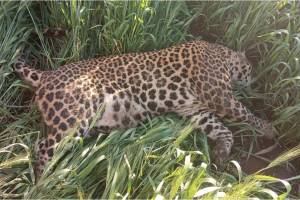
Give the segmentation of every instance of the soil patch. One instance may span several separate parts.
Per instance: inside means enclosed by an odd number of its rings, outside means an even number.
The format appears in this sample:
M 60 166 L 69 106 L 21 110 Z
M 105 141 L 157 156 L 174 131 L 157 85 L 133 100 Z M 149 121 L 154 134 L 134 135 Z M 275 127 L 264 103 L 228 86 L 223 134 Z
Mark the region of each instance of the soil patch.
M 251 155 L 245 154 L 236 159 L 241 165 L 243 171 L 247 174 L 252 174 L 268 166 L 270 162 L 279 157 L 280 155 L 296 146 L 298 144 L 286 144 L 282 142 L 276 144 L 274 141 L 262 138 L 259 138 L 257 144 L 252 147 L 253 149 Z M 282 179 L 286 179 L 300 175 L 300 158 L 298 158 L 293 160 L 269 169 L 263 171 L 261 174 L 268 175 L 278 178 Z M 292 184 L 292 190 L 291 194 L 296 196 L 299 195 L 300 187 L 300 180 L 296 180 L 294 181 L 290 181 L 290 184 Z M 250 148 L 250 139 L 243 142 L 243 148 L 245 152 Z M 241 141 L 236 141 L 235 144 L 241 147 Z M 273 148 L 269 151 L 265 150 L 271 147 Z

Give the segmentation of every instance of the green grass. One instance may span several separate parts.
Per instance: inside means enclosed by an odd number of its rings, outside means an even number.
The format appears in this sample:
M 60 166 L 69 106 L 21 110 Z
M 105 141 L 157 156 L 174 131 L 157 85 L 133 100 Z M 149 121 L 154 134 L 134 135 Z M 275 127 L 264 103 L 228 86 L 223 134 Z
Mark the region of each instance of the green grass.
M 218 196 L 230 199 L 255 197 L 263 199 L 267 198 L 282 199 L 286 197 L 300 198 L 296 193 L 290 194 L 291 185 L 287 181 L 298 180 L 299 175 L 285 180 L 262 175 L 263 170 L 254 174 L 245 174 L 236 161 L 230 161 L 228 170 L 222 172 L 213 166 L 209 155 L 210 147 L 205 136 L 192 128 L 188 121 L 169 115 L 155 118 L 136 128 L 122 131 L 117 130 L 106 136 L 100 134 L 97 138 L 87 139 L 67 137 L 59 144 L 54 157 L 38 184 L 34 182 L 33 167 L 35 141 L 44 135 L 44 128 L 36 107 L 32 105 L 34 93 L 29 87 L 22 83 L 12 71 L 11 65 L 22 51 L 27 60 L 32 60 L 34 65 L 42 69 L 54 69 L 63 64 L 87 58 L 130 52 L 139 52 L 159 49 L 190 40 L 200 38 L 224 44 L 236 50 L 244 51 L 253 63 L 255 81 L 251 88 L 236 88 L 235 95 L 248 107 L 258 115 L 271 121 L 278 130 L 280 142 L 288 147 L 300 138 L 300 63 L 300 18 L 299 3 L 283 1 L 275 2 L 190 2 L 188 6 L 184 2 L 144 1 L 112 1 L 94 2 L 90 1 L 42 2 L 0 2 L 0 157 L 0 197 L 5 199 L 18 198 L 145 198 L 149 199 L 174 198 L 194 198 L 211 199 Z M 234 136 L 242 140 L 250 135 L 253 146 L 258 138 L 249 126 L 239 123 L 234 123 L 226 123 L 238 130 Z M 267 168 L 286 163 L 300 155 L 298 146 L 271 162 Z M 42 30 L 48 27 L 60 27 L 68 30 L 67 35 L 60 37 L 45 37 Z M 196 18 L 200 34 L 193 36 L 189 33 L 190 25 Z M 252 146 L 248 149 L 235 145 L 235 152 L 245 152 L 252 154 Z M 231 158 L 238 159 L 237 153 Z

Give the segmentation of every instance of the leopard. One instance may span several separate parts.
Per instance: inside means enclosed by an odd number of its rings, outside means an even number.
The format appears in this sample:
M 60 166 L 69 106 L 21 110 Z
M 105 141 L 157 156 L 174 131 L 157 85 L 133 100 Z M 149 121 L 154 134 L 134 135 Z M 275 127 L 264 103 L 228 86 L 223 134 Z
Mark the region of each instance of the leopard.
M 237 99 L 234 93 L 235 84 L 248 88 L 252 82 L 252 66 L 244 53 L 232 49 L 221 44 L 213 43 L 202 40 L 195 40 L 171 46 L 167 48 L 154 51 L 113 55 L 105 57 L 94 58 L 78 61 L 63 65 L 55 70 L 40 70 L 27 65 L 24 59 L 19 59 L 14 63 L 13 68 L 23 81 L 32 87 L 35 92 L 34 101 L 40 111 L 44 122 L 47 127 L 47 136 L 39 142 L 37 149 L 37 159 L 34 169 L 37 180 L 41 176 L 47 163 L 52 159 L 56 145 L 75 128 L 75 135 L 82 137 L 89 136 L 89 128 L 100 107 L 104 107 L 102 114 L 93 125 L 97 128 L 118 129 L 135 127 L 147 119 L 168 113 L 173 113 L 191 120 L 194 128 L 205 134 L 215 143 L 212 152 L 216 165 L 222 165 L 230 155 L 234 143 L 232 131 L 225 125 L 224 120 L 228 119 L 249 124 L 265 137 L 272 138 L 276 135 L 276 130 L 272 123 L 255 115 Z

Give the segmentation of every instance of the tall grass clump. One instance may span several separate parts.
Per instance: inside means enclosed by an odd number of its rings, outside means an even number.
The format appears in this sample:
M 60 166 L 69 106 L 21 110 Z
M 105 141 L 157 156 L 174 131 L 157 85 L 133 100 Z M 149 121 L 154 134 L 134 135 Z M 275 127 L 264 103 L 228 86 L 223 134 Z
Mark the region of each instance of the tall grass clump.
M 267 198 L 279 195 L 269 190 L 263 181 L 272 182 L 280 182 L 277 178 L 255 175 L 243 178 L 241 171 L 237 170 L 237 177 L 230 175 L 223 175 L 222 179 L 218 180 L 212 171 L 208 167 L 209 157 L 206 151 L 207 145 L 205 137 L 193 134 L 193 127 L 187 123 L 171 116 L 161 118 L 155 118 L 143 127 L 133 128 L 124 132 L 116 131 L 112 133 L 106 138 L 99 134 L 96 140 L 89 141 L 85 144 L 67 137 L 59 146 L 51 164 L 47 167 L 47 172 L 39 182 L 30 191 L 25 197 L 30 199 L 43 198 L 78 198 L 85 199 L 92 198 L 111 199 L 118 198 L 149 199 L 160 198 L 171 199 L 178 198 L 182 199 L 201 198 L 210 199 L 216 197 L 237 198 L 258 197 Z M 279 194 L 283 197 L 287 195 L 290 189 L 289 184 L 283 181 L 286 185 L 286 192 Z
M 145 1 L 106 1 L 100 2 L 84 1 L 48 2 L 42 3 L 37 6 L 40 9 L 30 8 L 29 11 L 39 37 L 38 43 L 39 49 L 43 49 L 43 54 L 55 64 L 60 65 L 66 62 L 103 55 L 109 55 L 130 52 L 137 52 L 158 49 L 183 41 L 189 38 L 187 33 L 188 27 L 193 19 L 193 15 L 187 8 L 183 2 L 169 2 Z M 67 36 L 59 38 L 43 38 L 41 30 L 50 27 L 60 27 L 68 31 Z
M 296 194 L 291 194 L 291 185 L 285 180 L 263 175 L 264 170 L 284 163 L 299 156 L 299 147 L 295 147 L 257 173 L 246 175 L 236 160 L 228 164 L 228 170 L 224 172 L 214 166 L 209 156 L 210 148 L 205 135 L 194 129 L 188 120 L 180 119 L 172 114 L 148 120 L 138 127 L 126 130 L 116 130 L 108 135 L 100 134 L 94 138 L 75 138 L 70 135 L 58 145 L 53 159 L 47 166 L 45 172 L 37 184 L 34 180 L 33 167 L 35 141 L 44 135 L 45 129 L 41 121 L 39 113 L 33 103 L 33 91 L 16 77 L 10 67 L 21 54 L 34 67 L 44 70 L 53 70 L 64 64 L 88 58 L 132 52 L 139 52 L 155 50 L 198 38 L 220 43 L 240 51 L 245 51 L 254 65 L 254 81 L 251 88 L 236 88 L 235 95 L 258 115 L 271 121 L 278 130 L 280 139 L 289 138 L 287 146 L 299 135 L 299 110 L 300 106 L 299 87 L 300 23 L 299 3 L 291 1 L 265 2 L 206 2 L 154 1 L 142 0 L 140 1 L 95 1 L 0 2 L 0 186 L 0 197 L 4 199 L 18 198 L 33 199 L 65 198 L 146 199 L 189 199 L 193 198 L 210 199 L 216 198 L 239 199 L 245 198 L 266 199 L 283 199 L 287 197 L 297 198 Z M 46 35 L 44 31 L 50 28 L 59 28 L 65 31 L 57 36 Z M 199 33 L 193 36 L 187 31 L 196 18 Z M 249 127 L 237 124 L 242 133 L 249 131 Z M 287 180 L 298 180 L 297 176 Z M 236 137 L 245 137 L 240 134 Z

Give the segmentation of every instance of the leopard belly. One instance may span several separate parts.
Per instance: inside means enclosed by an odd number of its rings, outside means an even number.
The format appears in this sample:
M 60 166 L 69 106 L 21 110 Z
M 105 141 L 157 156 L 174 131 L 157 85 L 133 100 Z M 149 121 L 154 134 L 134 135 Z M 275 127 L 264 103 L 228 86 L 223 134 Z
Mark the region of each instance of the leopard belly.
M 187 88 L 182 88 L 178 87 L 178 89 L 173 91 L 169 91 L 163 87 L 159 90 L 155 91 L 140 91 L 140 93 L 132 94 L 130 90 L 120 91 L 113 94 L 106 94 L 103 101 L 104 109 L 100 119 L 96 122 L 96 127 L 100 128 L 128 128 L 137 126 L 141 122 L 145 121 L 145 119 L 160 115 L 166 113 L 174 112 L 175 113 L 180 113 L 184 108 L 188 109 L 189 114 L 195 107 L 200 105 L 192 105 L 198 99 L 193 96 Z M 151 101 L 144 101 L 143 96 L 144 92 L 151 96 Z

